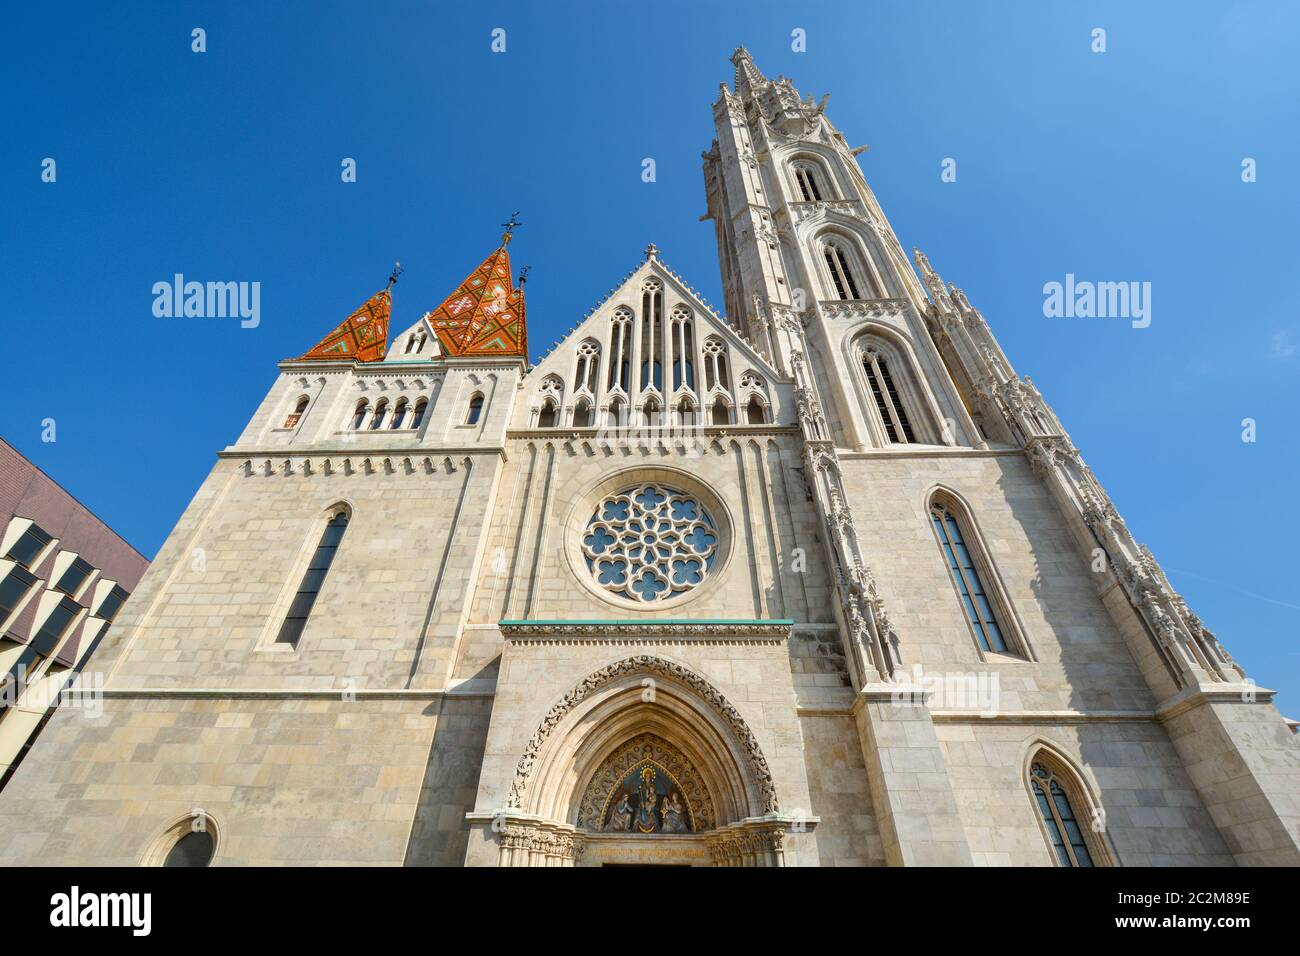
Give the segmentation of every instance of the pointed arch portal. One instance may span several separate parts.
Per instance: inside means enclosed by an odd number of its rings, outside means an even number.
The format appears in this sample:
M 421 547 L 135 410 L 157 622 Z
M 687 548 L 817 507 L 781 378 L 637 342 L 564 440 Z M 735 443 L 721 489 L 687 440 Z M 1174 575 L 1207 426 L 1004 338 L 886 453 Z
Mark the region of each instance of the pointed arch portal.
M 637 655 L 606 665 L 586 677 L 553 705 L 529 740 L 515 768 L 504 825 L 497 827 L 501 865 L 572 865 L 581 854 L 584 864 L 630 863 L 744 865 L 782 865 L 783 835 L 792 825 L 782 816 L 771 770 L 756 738 L 739 711 L 708 681 L 684 665 L 652 655 Z

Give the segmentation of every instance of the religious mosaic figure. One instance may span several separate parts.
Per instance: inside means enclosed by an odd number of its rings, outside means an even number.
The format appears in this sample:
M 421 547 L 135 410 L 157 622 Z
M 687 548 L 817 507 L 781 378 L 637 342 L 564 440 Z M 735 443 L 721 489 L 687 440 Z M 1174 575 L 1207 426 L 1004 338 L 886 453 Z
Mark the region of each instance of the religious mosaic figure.
M 633 814 L 633 810 L 628 796 L 625 792 L 618 803 L 611 812 L 606 828 L 610 832 L 627 832 L 631 830 Z
M 636 816 L 636 828 L 639 832 L 646 833 L 654 832 L 658 829 L 655 811 L 658 801 L 658 796 L 654 783 L 656 774 L 654 770 L 649 767 L 644 767 L 641 772 L 641 781 L 639 789 L 639 803 Z
M 662 817 L 662 831 L 669 833 L 683 833 L 689 831 L 683 804 L 679 793 L 674 789 L 664 800 L 661 811 Z

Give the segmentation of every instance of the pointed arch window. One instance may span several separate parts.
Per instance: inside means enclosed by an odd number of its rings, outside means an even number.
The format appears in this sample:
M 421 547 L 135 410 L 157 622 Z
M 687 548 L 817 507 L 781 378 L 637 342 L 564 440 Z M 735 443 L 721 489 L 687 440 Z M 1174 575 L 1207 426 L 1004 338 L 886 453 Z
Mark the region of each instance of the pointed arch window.
M 413 351 L 416 341 L 416 337 L 413 332 L 408 338 L 404 351 L 404 354 L 409 354 Z
M 746 406 L 746 419 L 749 424 L 762 424 L 766 423 L 766 417 L 764 408 L 762 403 L 758 396 L 754 395 L 749 400 Z
M 610 403 L 608 411 L 608 424 L 612 427 L 618 427 L 626 423 L 626 403 L 621 399 L 616 399 Z
M 839 300 L 855 300 L 863 298 L 861 291 L 863 285 L 856 274 L 852 257 L 838 241 L 827 240 L 822 245 L 823 257 Z
M 712 406 L 711 417 L 712 424 L 716 426 L 721 426 L 730 424 L 730 411 L 724 399 L 720 395 L 714 402 Z
M 794 166 L 795 179 L 802 200 L 806 202 L 821 201 L 825 196 L 820 183 L 817 171 L 808 163 L 801 163 Z
M 381 429 L 383 427 L 388 415 L 388 404 L 386 400 L 380 400 L 375 407 L 374 413 L 369 426 L 371 430 Z
M 877 348 L 871 345 L 863 353 L 863 365 L 871 395 L 889 441 L 893 443 L 916 443 L 916 436 L 890 369 L 888 358 Z
M 611 325 L 611 335 L 609 375 L 607 385 L 609 389 L 618 388 L 627 393 L 630 387 L 629 378 L 631 342 L 630 338 L 632 314 L 628 309 L 619 309 L 614 315 Z
M 405 422 L 409 408 L 406 399 L 400 399 L 396 404 L 392 417 L 390 425 L 391 429 L 396 430 L 408 427 Z
M 660 423 L 660 407 L 658 402 L 652 398 L 645 403 L 643 410 L 643 424 L 648 427 L 657 427 Z
M 726 389 L 730 387 L 727 365 L 727 356 L 725 347 L 720 340 L 713 338 L 704 343 L 705 383 L 706 390 L 711 390 L 717 386 Z
M 931 521 L 970 630 L 980 648 L 987 652 L 1029 656 L 1011 625 L 1011 618 L 999 593 L 989 589 L 994 582 L 991 565 L 974 538 L 963 528 L 966 523 L 954 503 L 936 495 L 930 506 Z
M 554 428 L 557 424 L 557 410 L 556 405 L 552 401 L 548 399 L 541 408 L 538 416 L 537 427 L 542 428 Z
M 673 310 L 671 327 L 672 341 L 672 386 L 674 391 L 684 388 L 694 390 L 695 386 L 693 358 L 694 353 L 693 326 L 690 311 L 680 306 Z
M 1108 864 L 1105 848 L 1091 827 L 1087 814 L 1090 808 L 1082 785 L 1042 753 L 1030 765 L 1028 783 L 1044 834 L 1057 864 L 1064 867 L 1091 867 Z M 1081 810 L 1086 814 L 1082 819 L 1078 814 Z
M 421 427 L 427 409 L 428 403 L 426 399 L 421 398 L 415 404 L 412 418 L 409 427 L 412 429 L 417 429 Z
M 355 408 L 351 421 L 351 429 L 356 430 L 361 429 L 364 425 L 369 406 L 368 400 L 362 399 Z
M 294 411 L 289 414 L 286 419 L 283 427 L 287 429 L 295 428 L 301 420 L 306 410 L 310 400 L 308 396 L 305 395 L 300 397 L 294 407 Z
M 662 288 L 657 280 L 649 279 L 643 286 L 643 305 L 640 350 L 640 389 L 652 388 L 662 391 L 663 387 L 662 352 Z
M 482 413 L 484 401 L 482 394 L 475 394 L 469 401 L 466 419 L 466 425 L 474 425 L 478 423 Z
M 585 428 L 591 426 L 591 406 L 589 402 L 581 399 L 575 407 L 573 415 L 573 427 L 578 428 Z
M 347 512 L 341 510 L 330 518 L 317 545 L 276 639 L 276 643 L 296 647 L 300 639 L 317 597 L 336 555 L 337 550 L 342 541 L 349 520 Z
M 599 358 L 599 345 L 591 340 L 586 340 L 578 347 L 578 355 L 574 386 L 575 390 L 585 390 L 594 396 L 598 378 Z
M 679 422 L 682 426 L 691 427 L 696 424 L 696 408 L 693 402 L 687 398 L 682 398 L 678 405 L 678 418 Z

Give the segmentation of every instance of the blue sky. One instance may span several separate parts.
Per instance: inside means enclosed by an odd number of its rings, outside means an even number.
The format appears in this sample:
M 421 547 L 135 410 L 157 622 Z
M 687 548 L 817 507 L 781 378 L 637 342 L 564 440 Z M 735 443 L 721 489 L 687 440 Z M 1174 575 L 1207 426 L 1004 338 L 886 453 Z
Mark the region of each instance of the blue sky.
M 1259 681 L 1282 690 L 1281 709 L 1300 714 L 1300 601 L 1294 543 L 1300 536 L 1294 474 L 1300 447 L 1300 333 L 1295 292 L 1300 181 L 1300 8 L 1288 3 L 1056 3 L 548 4 L 424 3 L 29 5 L 7 11 L 0 71 L 7 94 L 0 168 L 0 289 L 9 314 L 1 434 L 151 557 L 225 446 L 233 441 L 273 380 L 277 359 L 302 353 L 384 282 L 396 258 L 407 268 L 394 294 L 397 329 L 434 306 L 494 245 L 511 210 L 525 220 L 511 248 L 516 267 L 530 263 L 529 320 L 534 358 L 584 314 L 656 241 L 666 261 L 719 304 L 719 274 L 700 170 L 719 82 L 732 80 L 731 50 L 743 42 L 768 75 L 789 74 L 804 94 L 833 93 L 827 112 L 854 144 L 871 144 L 861 165 L 907 249 L 915 245 L 986 314 L 1014 364 L 1041 387 L 1139 538 L 1149 544 L 1187 599 Z M 178 271 L 193 279 L 261 282 L 261 326 L 243 330 L 235 320 L 153 318 L 151 286 Z M 1065 277 L 1152 283 L 1152 323 L 1043 317 L 1043 286 Z M 342 158 L 357 159 L 358 182 L 340 182 Z M 207 29 L 207 53 L 190 52 L 192 28 Z M 1107 52 L 1090 52 L 1092 28 L 1107 29 Z M 43 158 L 57 160 L 57 183 L 40 182 Z M 506 29 L 507 53 L 490 52 L 494 27 Z M 1257 160 L 1258 182 L 1241 182 L 1243 158 Z M 657 183 L 641 182 L 643 158 L 656 159 Z M 957 160 L 957 182 L 940 181 L 943 159 Z M 807 52 L 791 51 L 792 29 L 807 30 Z M 41 442 L 44 418 L 56 419 L 57 442 Z M 1245 417 L 1257 421 L 1257 442 L 1240 440 Z

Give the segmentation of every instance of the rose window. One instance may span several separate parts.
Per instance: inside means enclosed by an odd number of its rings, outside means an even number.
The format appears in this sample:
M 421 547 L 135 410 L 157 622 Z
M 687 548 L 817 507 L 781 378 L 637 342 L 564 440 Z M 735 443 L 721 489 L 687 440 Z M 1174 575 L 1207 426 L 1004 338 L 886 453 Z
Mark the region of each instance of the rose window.
M 583 534 L 581 544 L 586 564 L 600 587 L 643 604 L 668 599 L 690 590 L 705 580 L 718 553 L 719 539 L 717 525 L 696 497 L 659 484 L 644 484 L 602 499 Z

